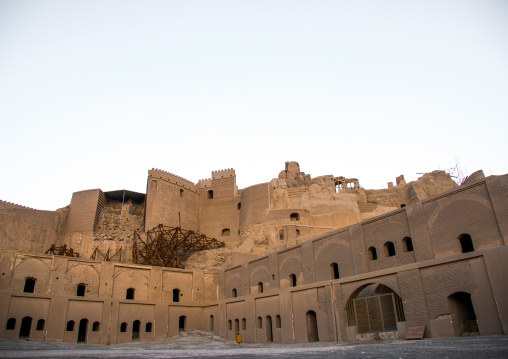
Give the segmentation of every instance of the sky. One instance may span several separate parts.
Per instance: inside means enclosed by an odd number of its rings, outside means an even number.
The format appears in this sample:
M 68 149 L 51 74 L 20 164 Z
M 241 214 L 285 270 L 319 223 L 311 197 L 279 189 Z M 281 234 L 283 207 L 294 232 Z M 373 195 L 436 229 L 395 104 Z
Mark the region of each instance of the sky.
M 301 171 L 313 176 L 332 175 L 358 178 L 363 188 L 384 188 L 402 173 L 408 182 L 431 170 L 452 168 L 458 163 L 466 175 L 482 168 L 486 175 L 508 174 L 508 1 L 500 0 L 379 1 L 193 0 L 96 1 L 0 0 L 0 199 L 43 210 L 53 210 L 69 205 L 73 192 L 100 187 L 104 191 L 123 189 L 145 193 L 148 169 L 160 168 L 196 183 L 216 170 L 235 168 L 239 189 L 275 179 L 288 161 L 299 161 Z

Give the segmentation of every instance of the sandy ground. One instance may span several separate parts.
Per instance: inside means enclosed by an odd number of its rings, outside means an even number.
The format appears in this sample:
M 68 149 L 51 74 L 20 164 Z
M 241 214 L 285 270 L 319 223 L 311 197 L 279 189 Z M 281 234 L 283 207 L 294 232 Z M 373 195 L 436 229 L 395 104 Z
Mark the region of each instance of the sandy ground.
M 122 358 L 126 359 L 153 358 L 223 358 L 230 359 L 243 358 L 275 358 L 280 359 L 289 358 L 293 359 L 308 358 L 366 358 L 435 359 L 439 358 L 458 359 L 508 358 L 508 336 L 481 336 L 462 338 L 429 339 L 418 341 L 404 341 L 376 342 L 348 344 L 334 343 L 318 343 L 287 345 L 275 344 L 238 344 L 204 332 L 197 331 L 186 335 L 148 343 L 133 343 L 110 345 L 94 345 L 63 343 L 37 342 L 14 340 L 0 339 L 0 358 L 67 358 L 71 359 L 92 358 Z

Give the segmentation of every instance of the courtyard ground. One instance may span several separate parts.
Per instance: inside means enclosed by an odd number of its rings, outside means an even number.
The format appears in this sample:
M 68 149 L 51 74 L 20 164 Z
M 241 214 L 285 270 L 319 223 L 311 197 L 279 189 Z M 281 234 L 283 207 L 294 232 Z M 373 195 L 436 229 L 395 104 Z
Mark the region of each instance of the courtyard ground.
M 351 358 L 441 359 L 508 359 L 508 336 L 476 336 L 472 337 L 429 339 L 414 341 L 403 341 L 403 340 L 346 344 L 338 343 L 315 343 L 288 345 L 274 344 L 238 344 L 204 332 L 198 331 L 181 336 L 150 343 L 133 343 L 108 345 L 94 345 L 63 343 L 40 342 L 0 339 L 0 358 L 56 358 L 60 359 L 109 358 L 137 359 L 144 358 L 216 358 L 231 359 L 268 358 L 273 359 L 334 358 Z

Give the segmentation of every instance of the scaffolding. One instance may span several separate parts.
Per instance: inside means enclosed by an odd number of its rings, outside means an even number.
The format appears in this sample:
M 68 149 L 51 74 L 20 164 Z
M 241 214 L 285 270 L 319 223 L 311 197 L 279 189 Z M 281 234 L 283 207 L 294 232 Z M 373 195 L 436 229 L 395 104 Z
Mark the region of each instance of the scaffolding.
M 74 251 L 72 248 L 67 249 L 67 245 L 63 245 L 57 248 L 55 244 L 52 244 L 50 248 L 45 252 L 45 254 L 49 254 L 65 256 L 72 257 L 79 257 L 79 253 Z
M 89 259 L 95 260 L 112 261 L 117 261 L 121 262 L 122 252 L 122 247 L 120 247 L 113 255 L 111 250 L 111 253 L 109 247 L 108 249 L 104 254 L 97 246 Z
M 185 230 L 180 227 L 170 227 L 159 224 L 158 226 L 146 232 L 146 240 L 143 240 L 138 232 L 134 230 L 134 238 L 132 250 L 132 257 L 133 263 L 158 266 L 178 268 L 184 268 L 183 262 L 194 252 L 203 250 L 221 248 L 225 246 L 225 243 L 190 230 Z

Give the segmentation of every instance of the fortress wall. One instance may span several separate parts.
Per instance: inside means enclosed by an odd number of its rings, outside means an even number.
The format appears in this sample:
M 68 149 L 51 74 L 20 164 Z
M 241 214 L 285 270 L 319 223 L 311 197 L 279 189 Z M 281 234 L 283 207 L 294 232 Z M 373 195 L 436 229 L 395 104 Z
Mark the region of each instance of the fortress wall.
M 199 195 L 196 186 L 191 182 L 163 171 L 157 170 L 150 170 L 148 177 L 146 203 L 145 226 L 145 231 L 150 230 L 160 224 L 172 227 L 180 226 L 188 230 L 200 231 L 199 218 Z
M 347 302 L 370 284 L 382 284 L 399 295 L 402 299 L 407 322 L 397 324 L 402 335 L 407 325 L 427 324 L 426 336 L 434 337 L 456 335 L 450 310 L 448 297 L 458 292 L 470 293 L 481 334 L 506 333 L 508 313 L 508 306 L 502 298 L 508 297 L 508 292 L 501 274 L 508 259 L 508 250 L 504 245 L 500 224 L 495 219 L 505 213 L 504 189 L 508 182 L 508 176 L 504 176 L 504 181 L 496 179 L 489 189 L 484 180 L 349 227 L 323 235 L 313 240 L 250 262 L 245 265 L 226 270 L 223 284 L 226 303 L 253 300 L 256 304 L 255 322 L 246 333 L 253 331 L 257 342 L 267 342 L 269 334 L 265 326 L 271 322 L 266 316 L 280 315 L 283 322 L 290 326 L 279 334 L 272 333 L 274 342 L 307 342 L 305 316 L 310 309 L 316 313 L 320 340 L 356 340 L 351 335 L 357 329 L 348 327 L 346 308 Z M 464 233 L 471 235 L 475 251 L 463 253 L 457 236 Z M 331 263 L 339 264 L 339 279 L 334 279 Z M 403 238 L 413 238 L 413 250 L 408 250 Z M 369 256 L 368 247 L 377 248 L 377 260 Z M 232 288 L 242 288 L 237 298 L 230 298 Z M 391 255 L 384 245 L 392 241 L 395 252 Z M 242 313 L 235 309 L 234 317 L 249 316 L 248 310 Z M 249 281 L 248 292 L 242 279 L 248 277 Z M 295 333 L 294 338 L 283 335 L 286 331 Z M 227 330 L 222 334 L 228 338 L 233 334 Z M 297 286 L 293 286 L 291 274 L 295 276 Z M 333 300 L 328 293 L 334 291 Z M 423 234 L 425 227 L 430 234 Z M 490 197 L 486 191 L 491 189 Z
M 485 181 L 480 181 L 454 191 L 450 192 L 422 201 L 432 251 L 435 258 L 444 257 L 462 252 L 459 237 L 465 233 L 471 235 L 475 250 L 487 249 L 503 244 L 503 240 Z
M 87 190 L 78 192 L 74 192 L 71 200 L 66 229 L 66 233 L 79 232 L 93 232 L 96 221 L 96 217 L 98 210 L 100 213 L 100 200 L 102 191 L 99 189 L 95 189 L 91 190 Z
M 485 179 L 485 181 L 490 199 L 495 213 L 501 236 L 502 236 L 504 244 L 507 245 L 508 243 L 508 180 L 506 179 L 506 175 L 502 176 L 490 176 Z
M 246 226 L 261 223 L 267 220 L 269 208 L 269 183 L 263 183 L 243 189 L 241 193 L 241 199 L 240 222 L 242 226 Z
M 186 316 L 185 331 L 203 329 L 203 304 L 205 299 L 202 293 L 207 293 L 207 300 L 216 300 L 217 286 L 216 274 L 209 272 L 184 270 L 96 261 L 59 256 L 41 255 L 12 251 L 0 251 L 0 271 L 4 273 L 0 278 L 0 302 L 4 304 L 0 310 L 0 336 L 7 338 L 18 338 L 22 318 L 28 315 L 32 317 L 33 321 L 30 339 L 77 342 L 79 321 L 84 318 L 88 319 L 87 343 L 118 343 L 132 340 L 132 325 L 135 320 L 141 321 L 140 341 L 151 341 L 179 334 L 179 316 Z M 28 276 L 35 279 L 34 293 L 24 293 L 25 280 Z M 16 326 L 14 330 L 5 330 L 7 318 L 16 318 Z M 45 330 L 41 332 L 35 330 L 35 323 L 41 319 L 45 320 Z M 77 296 L 77 284 L 86 284 L 85 296 Z M 173 289 L 182 290 L 178 302 L 173 302 Z M 134 288 L 134 299 L 126 299 L 127 288 Z M 66 331 L 67 322 L 74 320 L 74 331 Z M 123 322 L 127 323 L 127 331 L 123 334 L 119 328 Z M 99 332 L 94 332 L 92 324 L 97 321 L 100 326 Z M 152 332 L 145 331 L 147 323 L 152 323 Z
M 0 249 L 6 249 L 23 250 L 41 253 L 47 250 L 53 243 L 57 243 L 57 236 L 60 229 L 59 226 L 62 221 L 61 215 L 55 211 L 42 211 L 32 209 L 2 201 L 0 201 Z
M 44 318 L 47 329 L 41 334 L 32 327 L 31 340 L 77 341 L 77 330 L 65 331 L 68 320 L 78 321 L 84 318 L 102 323 L 99 333 L 93 332 L 89 324 L 88 343 L 116 343 L 132 340 L 132 322 L 139 320 L 143 329 L 149 322 L 154 326 L 151 332 L 141 330 L 140 341 L 150 341 L 178 334 L 179 317 L 186 316 L 186 330 L 211 328 L 210 316 L 214 315 L 212 329 L 223 337 L 234 338 L 237 320 L 247 342 L 307 342 L 316 334 L 321 341 L 356 340 L 357 328 L 350 323 L 347 312 L 349 300 L 392 291 L 401 298 L 406 320 L 397 323 L 398 335 L 403 335 L 407 326 L 426 324 L 426 337 L 461 336 L 453 296 L 460 292 L 470 296 L 481 334 L 508 334 L 508 291 L 505 278 L 508 248 L 505 244 L 508 225 L 508 175 L 487 178 L 351 226 L 321 235 L 313 239 L 215 274 L 210 272 L 182 270 L 7 251 L 0 252 L 0 337 L 18 338 L 21 319 L 28 314 L 36 321 Z M 199 207 L 203 209 L 202 219 L 212 231 L 224 228 L 219 219 L 212 217 L 215 210 L 228 221 L 232 220 L 233 209 L 240 213 L 236 220 L 253 223 L 268 216 L 268 184 L 262 184 L 245 189 L 238 198 L 235 194 L 234 176 L 212 180 L 213 199 L 206 198 L 208 187 L 200 190 Z M 66 228 L 86 228 L 72 233 L 71 243 L 82 243 L 93 232 L 93 224 L 100 206 L 100 189 L 75 193 L 69 210 L 74 216 Z M 464 252 L 458 237 L 463 234 L 471 235 L 473 250 Z M 23 293 L 26 277 L 35 277 L 35 293 Z M 81 283 L 86 283 L 85 297 L 76 297 L 76 286 Z M 92 225 L 80 227 L 77 217 L 82 212 Z M 14 330 L 6 330 L 6 322 L 10 317 L 17 320 Z M 128 288 L 135 290 L 134 299 L 125 299 Z M 180 290 L 177 303 L 172 301 L 174 289 Z M 338 279 L 331 266 L 338 263 Z M 371 256 L 370 247 L 376 248 L 377 258 Z M 119 331 L 123 322 L 128 326 L 125 333 Z M 407 245 L 407 237 L 412 239 L 412 251 Z M 240 211 L 237 205 L 239 197 L 243 201 Z M 308 322 L 316 325 L 310 332 Z M 242 329 L 243 318 L 247 325 Z
M 181 187 L 185 189 L 196 191 L 196 185 L 192 182 L 186 179 L 179 176 L 163 170 L 157 169 L 152 168 L 152 169 L 148 171 L 148 177 L 152 177 L 154 179 L 161 179 L 165 181 Z
M 235 177 L 227 177 L 212 180 L 212 187 L 200 188 L 200 231 L 208 237 L 212 237 L 225 242 L 227 246 L 239 245 L 239 213 L 238 204 L 240 201 L 240 196 L 235 195 L 236 188 Z M 209 191 L 213 191 L 213 198 L 210 198 Z

